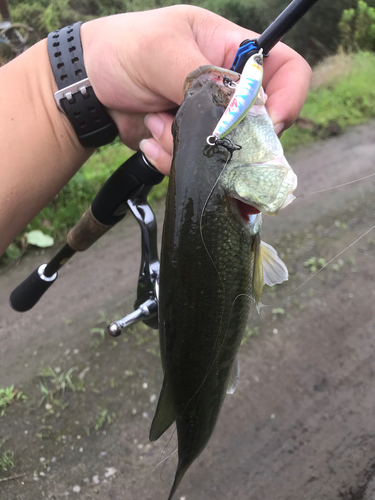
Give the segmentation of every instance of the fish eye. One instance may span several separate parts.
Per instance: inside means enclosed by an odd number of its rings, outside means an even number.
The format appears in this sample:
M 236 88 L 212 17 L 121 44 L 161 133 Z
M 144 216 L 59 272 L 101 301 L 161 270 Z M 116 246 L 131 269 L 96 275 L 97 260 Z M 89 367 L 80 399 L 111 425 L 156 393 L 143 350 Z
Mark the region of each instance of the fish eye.
M 262 65 L 262 62 L 263 64 L 262 58 L 258 57 L 256 57 L 255 60 L 258 65 Z

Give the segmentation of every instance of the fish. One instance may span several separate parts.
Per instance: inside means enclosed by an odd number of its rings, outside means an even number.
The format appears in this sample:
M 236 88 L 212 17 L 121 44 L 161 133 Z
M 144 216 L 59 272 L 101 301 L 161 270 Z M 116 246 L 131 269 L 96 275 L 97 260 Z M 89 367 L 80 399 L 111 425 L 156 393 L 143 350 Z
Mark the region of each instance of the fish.
M 292 199 L 292 193 L 296 186 L 296 177 L 283 155 L 282 148 L 264 107 L 265 95 L 263 91 L 248 114 L 228 136 L 230 145 L 234 141 L 243 147 L 234 151 L 225 145 L 209 146 L 206 141 L 207 136 L 221 118 L 233 95 L 233 90 L 225 86 L 225 77 L 238 78 L 238 74 L 217 67 L 203 66 L 188 76 L 184 85 L 185 98 L 176 115 L 173 125 L 174 151 L 167 197 L 163 233 L 159 287 L 159 339 L 164 380 L 150 431 L 150 441 L 156 441 L 175 421 L 178 435 L 178 465 L 168 500 L 171 500 L 188 468 L 204 449 L 210 438 L 218 418 L 226 393 L 233 393 L 239 376 L 237 354 L 245 330 L 251 301 L 255 300 L 259 308 L 262 283 L 275 284 L 287 279 L 287 269 L 273 248 L 260 241 L 262 213 L 275 214 Z

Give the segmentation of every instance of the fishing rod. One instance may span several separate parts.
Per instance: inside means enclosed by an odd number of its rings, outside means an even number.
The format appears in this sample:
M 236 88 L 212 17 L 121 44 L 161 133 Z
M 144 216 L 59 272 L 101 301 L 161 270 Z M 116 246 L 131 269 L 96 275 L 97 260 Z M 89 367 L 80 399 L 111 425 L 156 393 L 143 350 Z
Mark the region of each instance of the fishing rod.
M 83 251 L 87 249 L 113 226 L 123 219 L 130 209 L 142 229 L 142 256 L 136 300 L 134 305 L 135 311 L 121 320 L 112 322 L 108 328 L 109 335 L 118 336 L 123 329 L 141 320 L 155 329 L 158 327 L 158 293 L 159 261 L 157 251 L 156 219 L 147 202 L 147 197 L 152 187 L 163 180 L 164 175 L 149 163 L 141 152 L 137 152 L 118 168 L 106 182 L 96 196 L 91 206 L 69 233 L 66 244 L 48 264 L 42 264 L 11 293 L 9 303 L 17 312 L 24 312 L 30 310 L 57 279 L 58 272 L 77 251 Z M 293 0 L 288 6 L 264 32 L 258 39 L 242 41 L 231 68 L 240 73 L 250 56 L 262 48 L 265 56 L 318 0 Z
M 261 49 L 263 49 L 263 57 L 268 57 L 270 51 L 284 36 L 310 9 L 319 0 L 293 0 L 266 30 L 262 33 L 258 39 L 245 40 L 241 43 L 233 62 L 231 70 L 241 73 L 245 64 L 250 57 Z

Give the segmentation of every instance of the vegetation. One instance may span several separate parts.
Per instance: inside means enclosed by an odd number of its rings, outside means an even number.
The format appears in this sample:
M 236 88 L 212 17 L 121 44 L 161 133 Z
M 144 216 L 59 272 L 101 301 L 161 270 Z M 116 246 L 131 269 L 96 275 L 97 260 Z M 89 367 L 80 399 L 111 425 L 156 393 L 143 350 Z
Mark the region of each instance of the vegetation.
M 352 8 L 344 10 L 339 24 L 339 28 L 341 35 L 341 42 L 345 50 L 350 51 L 375 51 L 375 8 L 368 5 L 365 1 L 359 0 L 358 2 L 357 9 Z
M 115 413 L 114 412 L 110 414 L 108 410 L 104 408 L 104 410 L 100 412 L 96 419 L 95 424 L 95 430 L 99 430 L 100 429 L 106 424 L 110 425 L 114 421 L 115 417 Z
M 14 453 L 10 451 L 6 451 L 2 452 L 0 449 L 0 473 L 7 471 L 12 468 L 14 467 Z
M 346 55 L 342 53 L 328 59 L 316 67 L 312 85 L 305 104 L 300 116 L 295 125 L 283 135 L 282 142 L 287 152 L 299 146 L 307 144 L 343 132 L 347 127 L 360 124 L 375 116 L 375 89 L 372 84 L 375 73 L 375 54 L 366 52 Z
M 310 268 L 309 269 L 311 273 L 315 273 L 319 270 L 326 266 L 327 264 L 326 260 L 323 258 L 318 258 L 314 256 L 304 262 L 304 266 L 308 268 Z
M 35 29 L 40 38 L 45 37 L 49 32 L 68 24 L 80 20 L 85 21 L 98 17 L 118 13 L 145 10 L 177 4 L 192 4 L 209 9 L 249 29 L 263 31 L 288 4 L 290 0 L 233 0 L 190 0 L 185 1 L 161 0 L 45 0 L 8 0 L 13 22 L 26 22 Z M 357 5 L 357 0 L 330 0 L 330 2 L 319 2 L 313 8 L 293 29 L 285 38 L 285 42 L 292 46 L 312 63 L 336 52 L 340 42 L 337 32 L 337 27 L 344 10 L 354 9 Z M 375 7 L 375 0 L 368 0 L 367 4 L 371 7 Z
M 45 368 L 40 368 L 40 388 L 42 395 L 39 401 L 39 405 L 45 402 L 52 411 L 53 405 L 64 407 L 65 392 L 69 389 L 74 392 L 78 392 L 85 391 L 84 382 L 82 379 L 77 378 L 73 381 L 72 374 L 79 369 L 76 367 L 71 367 L 67 372 L 62 372 L 49 366 Z
M 20 391 L 14 388 L 14 385 L 11 386 L 6 388 L 0 388 L 0 416 L 4 415 L 7 408 L 9 406 L 15 402 L 15 401 L 22 400 L 26 399 L 26 396 Z

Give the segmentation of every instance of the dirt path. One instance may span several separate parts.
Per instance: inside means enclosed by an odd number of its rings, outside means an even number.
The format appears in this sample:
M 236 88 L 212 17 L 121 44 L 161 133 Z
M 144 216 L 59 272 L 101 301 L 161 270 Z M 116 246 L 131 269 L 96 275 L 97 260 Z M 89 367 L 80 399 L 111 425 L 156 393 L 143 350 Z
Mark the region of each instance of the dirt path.
M 235 394 L 227 398 L 210 444 L 187 474 L 175 498 L 190 500 L 226 499 L 273 500 L 369 500 L 375 497 L 375 230 L 368 234 L 330 266 L 287 298 L 289 294 L 312 274 L 303 264 L 312 257 L 328 260 L 375 224 L 375 178 L 316 195 L 307 194 L 375 172 L 375 122 L 288 157 L 299 177 L 299 193 L 304 195 L 276 218 L 266 217 L 263 238 L 275 246 L 286 262 L 291 274 L 289 283 L 267 292 L 262 300 L 271 307 L 265 307 L 260 318 L 254 312 L 249 319 L 249 337 L 240 350 L 241 379 Z M 148 433 L 162 379 L 156 332 L 139 326 L 116 342 L 101 337 L 107 321 L 132 309 L 139 264 L 139 230 L 130 217 L 87 253 L 77 256 L 62 270 L 60 278 L 32 311 L 23 315 L 12 312 L 7 303 L 10 291 L 48 256 L 30 256 L 15 269 L 0 277 L 0 388 L 13 384 L 29 398 L 11 405 L 0 420 L 0 500 L 30 500 L 75 498 L 113 500 L 166 500 L 175 466 L 175 454 L 164 469 L 151 470 L 163 459 L 163 446 L 172 453 L 176 436 L 170 434 L 153 445 L 148 443 Z M 56 378 L 38 376 L 42 368 L 53 367 Z M 5 458 L 13 458 L 14 466 L 1 473 Z M 71 380 L 65 375 L 72 368 Z M 162 208 L 157 215 L 162 222 Z M 22 478 L 8 479 L 23 474 Z

